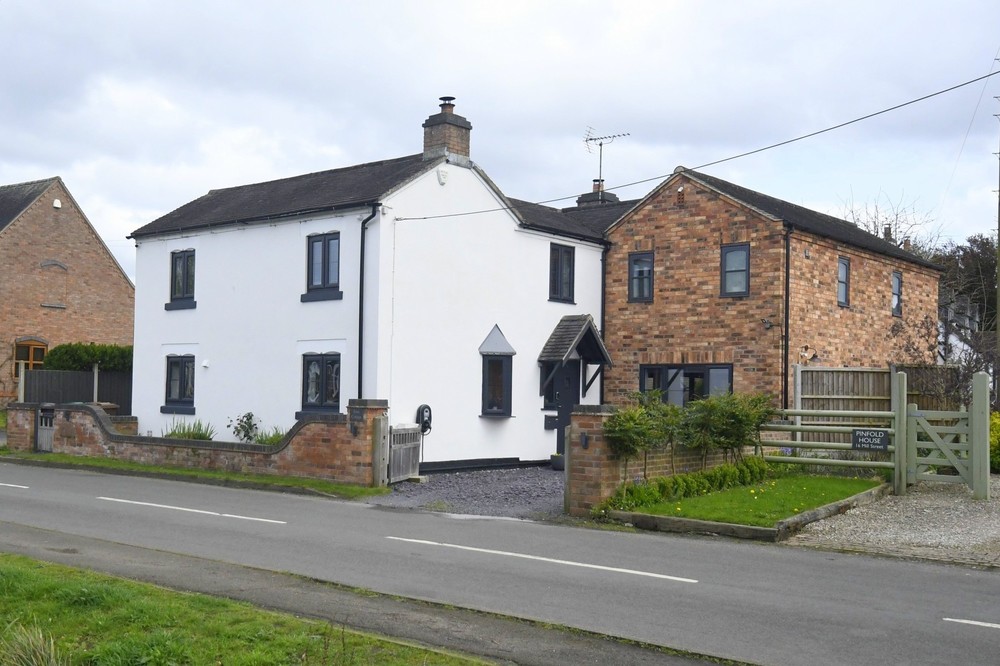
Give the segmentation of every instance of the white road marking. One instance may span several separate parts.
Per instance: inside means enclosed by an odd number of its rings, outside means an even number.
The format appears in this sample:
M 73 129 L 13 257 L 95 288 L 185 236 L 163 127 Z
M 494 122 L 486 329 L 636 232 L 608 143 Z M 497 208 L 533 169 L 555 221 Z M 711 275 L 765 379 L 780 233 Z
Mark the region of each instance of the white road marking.
M 687 583 L 697 583 L 698 580 L 642 571 L 591 564 L 550 558 L 519 553 L 479 548 L 415 539 L 387 536 L 387 539 L 419 544 L 450 548 L 487 554 L 500 555 L 549 563 L 621 573 L 655 578 Z
M 966 624 L 983 627 L 996 629 L 1000 629 L 1000 624 L 961 619 L 949 618 L 943 618 L 943 621 L 959 623 Z
M 282 521 L 269 519 L 227 514 L 204 510 L 161 504 L 107 497 L 99 497 L 96 499 L 128 504 L 173 510 L 208 515 L 276 524 L 287 524 L 286 521 Z
M 29 487 L 28 486 L 18 485 L 14 484 L 0 483 L 0 486 L 7 487 L 22 489 L 29 489 Z

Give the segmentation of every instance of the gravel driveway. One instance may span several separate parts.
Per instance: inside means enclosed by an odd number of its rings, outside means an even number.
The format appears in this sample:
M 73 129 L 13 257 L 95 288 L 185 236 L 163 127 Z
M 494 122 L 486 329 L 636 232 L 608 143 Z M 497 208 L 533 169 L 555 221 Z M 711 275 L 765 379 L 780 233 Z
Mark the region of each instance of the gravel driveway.
M 518 468 L 468 471 L 428 474 L 424 483 L 404 482 L 395 484 L 391 494 L 368 499 L 368 503 L 403 508 L 424 509 L 451 513 L 542 520 L 551 520 L 563 517 L 564 472 L 552 470 L 548 465 Z

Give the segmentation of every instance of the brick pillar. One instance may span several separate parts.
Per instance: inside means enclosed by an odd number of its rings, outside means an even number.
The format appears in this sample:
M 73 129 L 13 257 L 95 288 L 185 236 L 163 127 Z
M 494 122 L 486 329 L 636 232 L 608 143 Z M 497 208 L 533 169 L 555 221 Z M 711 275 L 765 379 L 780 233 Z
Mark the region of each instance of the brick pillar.
M 383 399 L 351 399 L 347 405 L 348 423 L 353 441 L 352 449 L 361 453 L 357 460 L 357 473 L 364 476 L 358 482 L 367 486 L 375 486 L 377 477 L 374 467 L 378 458 L 377 451 L 377 441 L 376 420 L 385 415 L 388 408 L 388 401 Z
M 35 440 L 35 432 L 37 412 L 37 405 L 25 403 L 10 403 L 7 407 L 7 447 L 14 451 L 30 452 L 34 450 Z
M 571 427 L 566 456 L 566 483 L 564 509 L 571 516 L 587 517 L 592 508 L 614 493 L 621 481 L 621 464 L 610 456 L 603 433 L 604 422 L 614 411 L 613 407 L 606 405 L 577 405 L 571 416 Z

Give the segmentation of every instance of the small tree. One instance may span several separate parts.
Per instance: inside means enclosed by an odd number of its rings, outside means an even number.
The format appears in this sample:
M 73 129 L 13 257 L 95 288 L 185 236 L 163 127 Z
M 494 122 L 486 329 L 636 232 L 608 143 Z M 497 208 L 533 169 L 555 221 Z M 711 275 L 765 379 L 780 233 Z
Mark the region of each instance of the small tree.
M 614 457 L 622 461 L 623 481 L 626 477 L 628 460 L 636 457 L 647 450 L 656 435 L 656 428 L 649 413 L 643 406 L 637 404 L 622 408 L 613 413 L 605 422 L 603 428 L 604 436 Z

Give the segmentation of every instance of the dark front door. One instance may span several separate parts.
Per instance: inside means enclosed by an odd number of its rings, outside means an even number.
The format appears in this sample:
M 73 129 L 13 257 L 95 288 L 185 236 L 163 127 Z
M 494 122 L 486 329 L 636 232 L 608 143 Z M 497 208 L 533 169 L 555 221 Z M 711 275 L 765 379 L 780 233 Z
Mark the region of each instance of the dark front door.
M 565 453 L 565 438 L 566 428 L 570 423 L 570 418 L 573 408 L 579 403 L 580 393 L 580 360 L 568 361 L 558 370 L 554 379 L 555 387 L 555 400 L 558 412 L 557 443 L 557 453 L 561 454 Z

